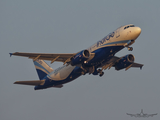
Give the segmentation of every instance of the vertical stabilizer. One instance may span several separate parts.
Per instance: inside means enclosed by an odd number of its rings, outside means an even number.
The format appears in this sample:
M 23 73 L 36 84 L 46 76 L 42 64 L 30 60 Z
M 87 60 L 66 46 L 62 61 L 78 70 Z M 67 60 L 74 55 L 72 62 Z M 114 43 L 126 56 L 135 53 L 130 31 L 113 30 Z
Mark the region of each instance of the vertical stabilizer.
M 38 75 L 40 80 L 41 80 L 48 74 L 54 70 L 45 62 L 42 60 L 38 59 L 35 61 L 33 61 Z
M 143 109 L 141 109 L 141 113 L 143 114 Z

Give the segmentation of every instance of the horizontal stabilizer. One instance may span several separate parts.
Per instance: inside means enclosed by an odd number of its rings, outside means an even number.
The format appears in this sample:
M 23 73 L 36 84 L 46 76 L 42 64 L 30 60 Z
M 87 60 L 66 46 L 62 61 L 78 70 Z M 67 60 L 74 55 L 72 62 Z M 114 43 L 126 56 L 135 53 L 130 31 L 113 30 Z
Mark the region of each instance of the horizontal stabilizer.
M 36 80 L 32 81 L 18 81 L 14 82 L 14 84 L 18 84 L 27 85 L 33 85 L 34 86 L 39 85 L 43 85 L 45 82 L 45 80 Z
M 53 87 L 58 88 L 62 88 L 64 86 L 62 85 L 58 85 L 54 86 L 53 84 Z

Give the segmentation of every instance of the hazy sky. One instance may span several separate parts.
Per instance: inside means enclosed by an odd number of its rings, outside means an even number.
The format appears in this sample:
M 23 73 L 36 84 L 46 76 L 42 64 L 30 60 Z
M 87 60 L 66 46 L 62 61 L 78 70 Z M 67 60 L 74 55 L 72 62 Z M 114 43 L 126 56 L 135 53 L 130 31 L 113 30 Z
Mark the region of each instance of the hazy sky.
M 160 34 L 160 1 L 158 0 L 103 0 L 0 0 L 0 53 L 1 57 L 0 62 L 0 119 L 3 120 L 72 120 L 129 120 L 137 119 L 126 115 L 126 113 L 139 113 L 142 108 L 145 114 L 158 113 L 158 115 L 148 119 L 158 120 L 160 113 L 160 40 L 159 36 Z M 126 48 L 115 55 L 120 57 L 130 53 L 135 56 L 135 61 L 144 64 L 143 70 L 133 68 L 126 71 L 123 70 L 117 71 L 112 68 L 110 70 L 106 70 L 103 77 L 88 75 L 82 76 L 72 82 L 65 84 L 62 89 L 51 88 L 43 90 L 35 91 L 33 86 L 14 85 L 13 83 L 18 80 L 39 80 L 33 64 L 32 60 L 22 57 L 9 57 L 9 52 L 32 52 L 55 53 L 74 53 L 87 48 L 108 34 L 122 25 L 126 25 L 127 24 L 134 24 L 142 28 L 142 33 L 141 34 L 133 45 L 133 51 L 128 51 Z M 63 64 L 61 63 L 53 63 L 51 65 L 54 69 Z

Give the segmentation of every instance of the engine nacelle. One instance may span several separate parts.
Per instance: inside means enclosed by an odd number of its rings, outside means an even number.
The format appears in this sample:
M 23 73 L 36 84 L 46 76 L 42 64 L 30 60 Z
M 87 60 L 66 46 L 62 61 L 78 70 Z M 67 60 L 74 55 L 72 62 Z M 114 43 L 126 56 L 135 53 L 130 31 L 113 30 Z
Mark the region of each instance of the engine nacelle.
M 87 50 L 83 50 L 77 54 L 72 58 L 71 63 L 72 66 L 76 65 L 81 64 L 88 59 L 89 59 L 90 55 L 90 52 Z
M 123 57 L 115 64 L 115 68 L 116 70 L 120 70 L 127 67 L 133 63 L 135 59 L 135 57 L 131 54 L 129 54 Z

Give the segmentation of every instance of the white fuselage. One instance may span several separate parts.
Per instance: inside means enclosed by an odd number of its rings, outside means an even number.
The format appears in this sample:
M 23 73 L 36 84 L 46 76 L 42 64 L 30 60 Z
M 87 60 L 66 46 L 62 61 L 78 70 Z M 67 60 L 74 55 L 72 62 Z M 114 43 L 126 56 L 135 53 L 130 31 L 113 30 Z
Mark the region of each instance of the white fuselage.
M 132 25 L 128 25 L 120 27 L 113 32 L 108 35 L 101 40 L 96 43 L 87 49 L 92 53 L 94 53 L 96 50 L 109 47 L 113 47 L 120 46 L 127 47 L 133 44 L 141 32 L 141 29 L 138 27 L 136 27 Z M 47 76 L 48 79 L 55 81 L 59 81 L 67 79 L 69 79 L 68 77 L 70 76 L 71 79 L 73 79 L 71 74 L 72 72 L 76 67 L 77 66 L 66 65 L 64 65 L 60 67 L 55 70 L 49 74 Z

